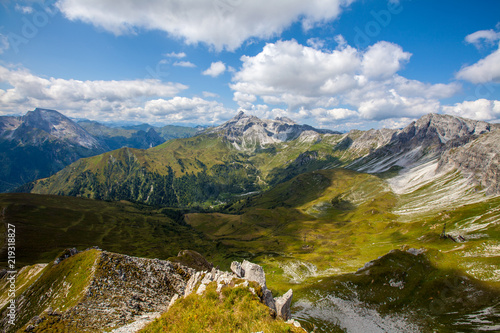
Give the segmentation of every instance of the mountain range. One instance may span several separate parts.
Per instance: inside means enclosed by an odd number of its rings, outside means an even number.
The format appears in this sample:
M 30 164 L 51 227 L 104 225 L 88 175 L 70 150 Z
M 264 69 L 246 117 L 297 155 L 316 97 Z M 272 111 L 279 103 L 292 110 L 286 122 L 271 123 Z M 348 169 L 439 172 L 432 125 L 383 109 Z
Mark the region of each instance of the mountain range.
M 45 293 L 53 285 L 58 288 L 43 304 L 60 304 L 65 294 L 74 291 L 72 305 L 92 298 L 77 296 L 87 291 L 79 279 L 82 265 L 92 266 L 91 252 L 70 258 L 59 269 L 68 268 L 59 277 L 51 264 L 42 269 L 36 264 L 49 262 L 68 246 L 83 250 L 96 245 L 106 251 L 170 261 L 182 250 L 195 250 L 226 271 L 233 261 L 251 260 L 265 268 L 267 285 L 277 297 L 293 289 L 292 316 L 309 332 L 367 332 L 476 332 L 497 330 L 500 322 L 500 256 L 499 237 L 500 205 L 498 145 L 500 132 L 499 125 L 446 115 L 428 114 L 400 129 L 355 130 L 345 133 L 316 129 L 285 118 L 263 119 L 240 113 L 236 117 L 217 127 L 206 129 L 191 137 L 170 140 L 149 149 L 121 148 L 78 160 L 49 177 L 26 184 L 22 189 L 27 193 L 0 194 L 1 226 L 10 222 L 21 236 L 16 240 L 18 265 L 31 265 L 23 271 L 32 286 Z M 181 307 L 165 313 L 155 327 L 174 324 L 181 316 L 188 327 L 205 327 L 204 318 L 213 318 L 215 306 L 235 299 L 222 289 L 225 298 L 207 286 L 207 291 L 195 300 L 183 299 Z M 61 315 L 66 308 L 43 310 L 44 305 L 24 318 L 37 327 L 58 327 L 75 317 Z M 112 280 L 123 274 L 129 259 L 113 254 L 116 259 L 108 270 L 99 270 L 99 281 Z M 120 324 L 133 324 L 129 307 L 122 308 L 122 317 L 111 311 L 109 319 L 126 318 Z M 116 295 L 101 298 L 98 311 L 114 308 Z M 132 295 L 129 305 L 153 304 L 155 300 Z M 19 290 L 19 300 L 26 300 L 28 287 L 28 283 Z M 127 282 L 139 286 L 142 275 L 134 274 Z M 6 281 L 0 288 L 0 300 L 6 298 Z M 1 246 L 0 257 L 7 258 L 6 246 Z M 51 277 L 37 283 L 33 276 Z M 35 315 L 50 319 L 41 322 Z
M 0 116 L 0 154 L 2 161 L 0 181 L 0 192 L 10 191 L 23 184 L 40 178 L 44 178 L 49 176 L 81 158 L 92 156 L 123 147 L 129 147 L 145 149 L 155 146 L 173 138 L 182 137 L 188 137 L 196 133 L 198 129 L 176 126 L 168 126 L 157 128 L 148 125 L 128 128 L 106 126 L 96 122 L 86 121 L 75 122 L 55 110 L 37 108 L 20 117 L 8 116 Z
M 452 182 L 447 182 L 444 190 L 455 191 L 454 196 L 463 195 L 462 201 L 479 200 L 482 195 L 500 195 L 498 180 L 500 170 L 497 161 L 499 157 L 494 144 L 500 134 L 497 125 L 445 115 L 429 114 L 399 130 L 386 129 L 363 131 L 354 130 L 344 134 L 297 124 L 289 119 L 261 120 L 256 117 L 240 113 L 234 118 L 219 126 L 205 131 L 191 138 L 172 140 L 147 150 L 123 148 L 78 161 L 51 177 L 34 182 L 27 187 L 30 192 L 44 194 L 60 194 L 112 200 L 127 200 L 149 204 L 179 207 L 220 205 L 248 193 L 263 191 L 303 173 L 321 169 L 344 168 L 371 174 L 390 174 L 389 184 L 396 193 L 404 193 L 454 175 L 456 179 Z

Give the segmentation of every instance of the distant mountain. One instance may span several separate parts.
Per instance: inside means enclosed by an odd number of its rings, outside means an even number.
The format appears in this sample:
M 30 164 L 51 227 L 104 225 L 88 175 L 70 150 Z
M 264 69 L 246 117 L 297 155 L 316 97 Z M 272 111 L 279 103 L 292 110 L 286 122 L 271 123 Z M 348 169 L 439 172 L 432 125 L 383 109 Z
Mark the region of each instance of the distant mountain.
M 274 120 L 266 119 L 262 120 L 254 116 L 248 115 L 241 111 L 237 116 L 222 125 L 209 130 L 208 133 L 215 133 L 220 136 L 224 137 L 233 144 L 236 149 L 241 150 L 252 150 L 270 144 L 291 141 L 301 137 L 306 140 L 310 138 L 319 138 L 319 134 L 340 134 L 339 132 L 335 132 L 328 130 L 320 130 L 307 125 L 299 125 L 289 118 L 282 117 L 278 117 Z
M 50 176 L 67 165 L 81 158 L 103 153 L 106 149 L 91 135 L 77 124 L 57 111 L 38 108 L 21 117 L 0 117 L 0 154 L 2 162 L 0 177 L 0 192 L 7 191 L 25 183 L 40 178 Z
M 147 149 L 158 145 L 166 141 L 152 127 L 146 128 L 145 130 L 139 129 L 128 129 L 121 127 L 113 128 L 115 127 L 109 127 L 94 121 L 80 121 L 78 124 L 84 128 L 99 141 L 102 145 L 106 147 L 108 151 L 118 149 L 124 147 L 128 147 L 142 149 Z
M 425 116 L 401 130 L 386 129 L 365 131 L 353 131 L 344 134 L 323 130 L 318 130 L 306 125 L 299 125 L 288 119 L 263 120 L 241 113 L 223 125 L 209 129 L 192 138 L 174 140 L 145 151 L 123 149 L 79 161 L 51 178 L 29 185 L 33 193 L 61 194 L 111 200 L 130 200 L 148 204 L 174 206 L 212 205 L 233 200 L 239 195 L 267 189 L 305 172 L 342 167 L 362 172 L 382 174 L 395 191 L 404 192 L 412 191 L 428 183 L 456 175 L 453 182 L 445 182 L 447 191 L 453 192 L 459 186 L 462 199 L 475 202 L 488 186 L 488 194 L 499 194 L 496 178 L 500 173 L 494 159 L 499 157 L 487 146 L 484 136 L 497 129 L 489 124 L 450 116 L 433 114 Z M 467 144 L 475 145 L 477 153 L 484 157 L 481 162 L 490 166 L 487 172 L 477 166 L 460 164 L 464 157 L 458 157 L 459 148 Z
M 102 144 L 108 148 L 107 150 L 113 150 L 125 147 L 143 149 L 147 149 L 158 145 L 168 140 L 179 138 L 187 138 L 199 133 L 198 129 L 188 127 L 168 125 L 161 127 L 157 127 L 146 124 L 116 127 L 107 126 L 98 122 L 86 120 L 82 120 L 77 123 L 86 130 L 98 140 Z
M 189 137 L 199 132 L 199 129 L 177 126 L 154 127 L 146 124 L 128 127 L 109 127 L 94 121 L 81 120 L 77 123 L 55 110 L 37 108 L 19 117 L 6 116 L 0 117 L 0 156 L 2 160 L 0 180 L 0 192 L 7 192 L 34 180 L 47 177 L 83 157 L 88 157 L 124 147 L 147 149 L 158 145 L 170 139 L 182 137 Z

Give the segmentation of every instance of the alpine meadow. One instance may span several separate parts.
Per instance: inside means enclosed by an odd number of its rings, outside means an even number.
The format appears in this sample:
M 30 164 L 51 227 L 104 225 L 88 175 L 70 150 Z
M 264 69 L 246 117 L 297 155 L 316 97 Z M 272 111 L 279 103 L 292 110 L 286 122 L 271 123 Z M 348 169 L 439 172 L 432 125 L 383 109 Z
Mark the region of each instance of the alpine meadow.
M 350 332 L 500 332 L 500 16 L 499 2 L 466 3 L 401 0 L 254 1 L 232 0 L 155 1 L 7 0 L 0 7 L 0 284 L 0 332 L 182 332 Z

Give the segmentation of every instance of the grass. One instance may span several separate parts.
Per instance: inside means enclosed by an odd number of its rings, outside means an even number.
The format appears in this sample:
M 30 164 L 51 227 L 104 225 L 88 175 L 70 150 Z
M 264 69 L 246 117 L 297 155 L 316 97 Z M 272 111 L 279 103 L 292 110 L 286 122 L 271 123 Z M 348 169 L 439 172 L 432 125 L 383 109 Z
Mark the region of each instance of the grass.
M 308 297 L 313 290 L 332 293 L 343 292 L 346 297 L 352 297 L 345 285 L 351 282 L 358 285 L 364 302 L 371 306 L 378 304 L 381 297 L 389 296 L 399 300 L 377 308 L 387 312 L 404 310 L 415 311 L 419 308 L 429 309 L 429 297 L 440 300 L 439 290 L 450 290 L 453 294 L 440 302 L 444 310 L 471 314 L 484 303 L 460 309 L 459 299 L 468 299 L 463 286 L 495 296 L 500 288 L 498 243 L 500 238 L 500 198 L 485 198 L 480 202 L 457 205 L 439 206 L 437 202 L 423 214 L 400 216 L 395 213 L 404 205 L 433 190 L 436 184 L 402 196 L 393 193 L 384 180 L 398 170 L 378 175 L 370 175 L 342 169 L 326 169 L 302 174 L 267 191 L 227 204 L 221 212 L 180 214 L 124 202 L 110 203 L 71 198 L 36 196 L 0 195 L 0 207 L 7 207 L 4 215 L 7 221 L 16 221 L 20 237 L 20 261 L 30 264 L 54 257 L 51 247 L 78 247 L 96 245 L 108 250 L 140 256 L 167 258 L 186 248 L 195 250 L 209 257 L 215 264 L 226 270 L 232 260 L 248 259 L 263 265 L 267 275 L 267 285 L 279 295 L 292 287 L 299 297 Z M 369 281 L 353 273 L 367 262 L 387 254 L 391 250 L 410 247 L 428 249 L 429 256 L 414 263 L 412 257 L 396 256 L 382 264 Z M 448 231 L 471 237 L 464 244 L 438 238 L 446 221 Z M 384 276 L 404 279 L 406 271 L 409 288 L 402 291 L 388 286 Z M 194 158 L 189 149 L 182 150 L 178 142 L 165 144 L 179 148 L 179 158 Z M 432 314 L 424 324 L 431 326 L 447 320 L 439 314 Z M 284 146 L 277 148 L 276 158 L 284 158 L 286 154 L 278 149 L 288 149 Z M 430 313 L 416 313 L 416 320 L 421 320 Z M 30 256 L 23 258 L 23 248 L 29 249 Z M 411 308 L 412 297 L 416 297 L 415 308 Z M 23 243 L 22 237 L 33 241 Z M 49 221 L 46 216 L 57 216 Z
M 183 222 L 182 217 L 177 221 L 172 220 L 172 210 L 159 209 L 127 202 L 107 202 L 80 198 L 26 194 L 1 194 L 0 199 L 0 210 L 4 208 L 4 222 L 14 224 L 16 228 L 16 264 L 18 268 L 36 263 L 48 263 L 63 249 L 76 247 L 79 251 L 94 246 L 110 251 L 142 257 L 165 259 L 176 255 L 182 250 L 188 249 L 197 251 L 212 260 L 222 252 L 217 245 Z M 6 248 L 1 248 L 0 253 L 0 267 L 6 267 Z
M 203 295 L 192 294 L 176 301 L 170 309 L 158 319 L 139 332 L 141 333 L 174 332 L 196 333 L 201 332 L 269 332 L 303 332 L 303 331 L 272 317 L 268 307 L 261 303 L 257 296 L 251 293 L 247 287 L 224 287 L 219 295 L 216 291 L 216 283 L 212 282 L 207 288 Z
M 433 264 L 433 261 L 440 260 L 443 256 L 437 251 L 429 251 L 425 254 L 415 255 L 402 251 L 396 250 L 373 261 L 369 266 L 354 273 L 318 279 L 308 286 L 308 290 L 299 290 L 296 296 L 306 298 L 313 302 L 328 295 L 334 295 L 346 300 L 361 302 L 363 307 L 375 309 L 383 316 L 393 313 L 408 313 L 410 321 L 419 325 L 421 331 L 453 332 L 458 331 L 468 332 L 476 331 L 480 326 L 472 320 L 466 320 L 468 315 L 479 312 L 486 308 L 500 304 L 500 290 L 486 283 L 473 278 L 456 269 L 442 269 Z M 489 321 L 495 322 L 500 314 L 493 312 L 483 318 L 485 324 Z
M 9 327 L 9 332 L 13 332 L 25 325 L 33 317 L 40 314 L 49 307 L 59 311 L 64 311 L 76 305 L 84 295 L 85 288 L 88 284 L 92 276 L 91 271 L 101 251 L 91 250 L 74 255 L 71 259 L 64 260 L 57 265 L 51 263 L 45 267 L 36 280 L 27 287 L 16 290 L 17 317 L 14 326 Z M 5 305 L 1 312 L 7 311 Z M 2 319 L 6 315 L 2 312 Z M 20 296 L 23 291 L 23 296 Z

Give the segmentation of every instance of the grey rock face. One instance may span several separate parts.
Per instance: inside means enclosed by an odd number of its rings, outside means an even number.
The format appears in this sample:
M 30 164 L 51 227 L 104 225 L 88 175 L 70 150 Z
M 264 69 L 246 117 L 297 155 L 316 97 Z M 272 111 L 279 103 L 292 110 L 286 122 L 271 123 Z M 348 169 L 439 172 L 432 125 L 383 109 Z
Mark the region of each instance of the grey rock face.
M 230 268 L 233 273 L 237 275 L 236 276 L 240 278 L 244 276 L 244 271 L 242 268 L 240 263 L 236 261 L 233 261 L 231 264 Z
M 307 125 L 299 125 L 288 118 L 279 117 L 274 120 L 266 119 L 260 119 L 254 116 L 247 115 L 241 111 L 239 114 L 224 124 L 209 131 L 209 133 L 215 133 L 226 138 L 230 142 L 238 149 L 243 150 L 251 150 L 268 144 L 293 140 L 297 138 L 302 134 L 313 135 L 331 133 L 339 133 L 328 130 L 316 129 Z
M 291 317 L 291 312 L 290 308 L 292 300 L 293 294 L 293 293 L 292 289 L 289 289 L 284 295 L 275 299 L 275 303 L 277 315 L 284 319 L 285 321 L 290 319 Z
M 500 194 L 500 152 L 499 148 L 500 142 L 500 130 L 494 130 L 492 132 L 482 135 L 476 139 L 462 146 L 448 151 L 443 154 L 439 162 L 439 168 L 455 168 L 461 171 L 463 175 L 470 178 L 472 182 L 484 188 L 487 194 L 496 195 Z
M 249 287 L 248 281 L 256 282 L 261 286 L 262 290 L 261 302 L 277 313 L 277 315 L 286 320 L 290 319 L 290 307 L 293 293 L 291 289 L 284 295 L 278 299 L 273 298 L 272 292 L 266 286 L 266 282 L 265 273 L 263 269 L 260 265 L 244 260 L 243 263 L 236 262 L 232 262 L 231 267 L 232 273 L 221 271 L 214 268 L 211 272 L 197 272 L 193 274 L 187 283 L 185 290 L 184 297 L 194 292 L 201 294 L 206 290 L 206 286 L 213 281 L 217 282 L 217 293 L 225 286 L 230 285 L 235 278 L 242 278 L 248 280 L 235 286 Z M 249 289 L 255 293 L 253 289 Z
M 266 282 L 265 273 L 262 267 L 258 265 L 245 260 L 244 260 L 241 266 L 244 272 L 244 278 L 250 281 L 254 281 L 258 283 L 263 289 L 266 289 Z
M 263 290 L 262 302 L 271 309 L 275 311 L 276 311 L 276 307 L 275 300 L 270 290 L 266 288 L 267 289 Z
M 438 158 L 443 154 L 451 149 L 463 146 L 492 130 L 491 125 L 485 122 L 461 118 L 448 115 L 428 114 L 418 120 L 413 122 L 401 130 L 393 133 L 390 139 L 387 143 L 366 156 L 354 162 L 349 167 L 356 170 L 364 172 L 382 172 L 388 170 L 393 166 L 406 167 L 416 162 Z M 384 136 L 386 138 L 390 135 L 390 131 L 385 131 Z M 362 137 L 369 134 L 366 132 Z M 359 142 L 365 141 L 360 138 Z

